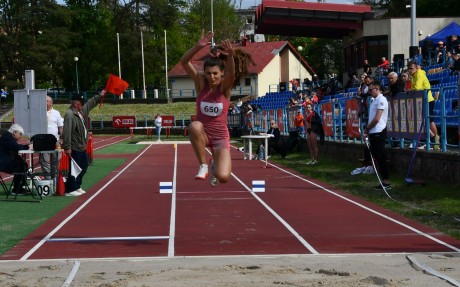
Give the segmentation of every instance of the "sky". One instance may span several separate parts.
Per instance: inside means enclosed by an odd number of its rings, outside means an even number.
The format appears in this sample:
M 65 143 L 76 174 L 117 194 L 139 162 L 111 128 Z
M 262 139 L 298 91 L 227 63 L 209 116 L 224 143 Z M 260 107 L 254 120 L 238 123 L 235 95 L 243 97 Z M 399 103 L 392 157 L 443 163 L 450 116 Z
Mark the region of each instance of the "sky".
M 241 1 L 242 5 L 242 8 L 246 8 L 259 5 L 262 1 L 260 0 L 243 0 Z M 327 3 L 344 4 L 353 4 L 355 0 L 326 0 Z M 236 5 L 239 5 L 240 0 L 234 0 L 236 1 Z M 304 1 L 307 2 L 316 2 L 318 1 L 311 0 L 309 1 Z

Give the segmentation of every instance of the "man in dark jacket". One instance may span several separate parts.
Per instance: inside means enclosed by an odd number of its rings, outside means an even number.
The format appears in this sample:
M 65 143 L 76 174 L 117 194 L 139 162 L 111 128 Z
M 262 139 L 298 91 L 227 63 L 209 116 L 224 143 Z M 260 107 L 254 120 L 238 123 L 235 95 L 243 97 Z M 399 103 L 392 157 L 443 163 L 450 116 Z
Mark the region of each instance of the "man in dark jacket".
M 0 171 L 11 174 L 15 173 L 13 180 L 13 186 L 12 194 L 24 194 L 25 175 L 19 173 L 23 173 L 28 169 L 27 164 L 22 157 L 18 155 L 18 150 L 27 150 L 30 148 L 30 144 L 19 144 L 18 141 L 20 139 L 24 132 L 23 128 L 18 124 L 13 124 L 9 129 L 9 130 L 3 133 L 0 138 Z
M 102 90 L 100 93 L 89 100 L 85 103 L 84 98 L 80 95 L 74 95 L 71 100 L 72 100 L 71 106 L 67 111 L 64 118 L 64 125 L 62 138 L 63 142 L 62 147 L 66 154 L 76 162 L 81 169 L 80 173 L 76 178 L 70 175 L 66 182 L 66 196 L 79 196 L 87 192 L 80 188 L 81 186 L 83 177 L 85 174 L 88 167 L 88 160 L 86 150 L 88 139 L 88 129 L 87 125 L 89 113 L 98 103 L 106 91 Z
M 403 79 L 399 77 L 397 73 L 396 72 L 392 72 L 388 74 L 389 85 L 389 89 L 384 92 L 383 95 L 386 96 L 390 96 L 392 97 L 401 92 L 405 92 L 405 83 Z

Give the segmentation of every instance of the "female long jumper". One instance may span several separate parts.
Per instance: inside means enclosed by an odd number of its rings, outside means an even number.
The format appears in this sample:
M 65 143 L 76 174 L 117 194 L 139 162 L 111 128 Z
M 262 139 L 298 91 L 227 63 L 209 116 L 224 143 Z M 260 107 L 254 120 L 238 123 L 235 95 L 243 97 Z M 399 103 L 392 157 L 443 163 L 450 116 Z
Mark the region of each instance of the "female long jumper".
M 224 60 L 217 56 L 210 56 L 204 63 L 204 75 L 198 73 L 190 61 L 197 52 L 209 45 L 209 41 L 213 37 L 213 33 L 208 33 L 197 42 L 195 46 L 185 53 L 181 59 L 181 63 L 191 79 L 193 79 L 198 96 L 196 102 L 197 120 L 191 123 L 188 128 L 190 140 L 197 158 L 200 165 L 198 173 L 194 178 L 204 180 L 208 175 L 208 167 L 205 147 L 210 147 L 212 154 L 212 159 L 210 163 L 210 182 L 212 186 L 216 186 L 219 182 L 226 183 L 230 179 L 232 167 L 229 142 L 230 140 L 227 123 L 227 115 L 230 104 L 231 92 L 235 79 L 235 68 L 234 51 L 229 40 L 225 40 L 220 44 L 223 50 L 222 54 L 227 58 Z

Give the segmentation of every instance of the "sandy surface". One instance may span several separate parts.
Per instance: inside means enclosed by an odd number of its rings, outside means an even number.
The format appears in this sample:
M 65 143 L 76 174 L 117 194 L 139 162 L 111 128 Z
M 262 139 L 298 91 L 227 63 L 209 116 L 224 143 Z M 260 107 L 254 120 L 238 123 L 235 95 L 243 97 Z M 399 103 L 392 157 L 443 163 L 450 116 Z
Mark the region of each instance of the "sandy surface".
M 280 256 L 201 257 L 99 260 L 39 261 L 4 261 L 0 262 L 0 286 L 105 286 L 218 286 L 366 286 L 455 286 L 440 278 L 429 274 L 411 263 L 407 258 L 407 254 L 386 254 L 382 255 L 304 255 Z M 460 253 L 427 254 L 409 254 L 421 263 L 460 283 Z

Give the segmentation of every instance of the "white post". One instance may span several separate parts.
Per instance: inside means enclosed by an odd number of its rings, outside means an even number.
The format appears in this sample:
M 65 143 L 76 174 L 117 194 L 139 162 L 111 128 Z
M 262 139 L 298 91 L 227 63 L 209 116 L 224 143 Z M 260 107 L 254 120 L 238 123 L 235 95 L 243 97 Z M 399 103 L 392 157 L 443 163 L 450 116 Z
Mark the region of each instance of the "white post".
M 213 13 L 213 0 L 211 0 L 211 32 L 214 33 L 213 17 L 214 16 Z M 214 42 L 214 35 L 211 40 L 211 47 L 214 47 L 215 43 Z
M 144 55 L 143 38 L 143 33 L 141 30 L 141 43 L 142 61 L 142 65 L 143 83 L 143 98 L 146 99 L 147 97 L 146 91 L 145 78 L 145 70 Z
M 168 60 L 167 51 L 167 37 L 166 30 L 164 30 L 165 42 L 165 74 L 166 84 L 165 82 L 166 90 L 166 97 L 169 101 L 169 93 L 168 76 L 168 63 L 167 58 Z
M 120 79 L 121 77 L 121 69 L 120 54 L 120 50 L 119 37 L 119 33 L 117 33 L 117 40 L 118 56 L 118 60 L 119 74 Z M 123 93 L 118 97 L 121 99 L 123 99 Z
M 417 42 L 416 41 L 416 0 L 411 0 L 411 46 L 418 46 Z
M 301 52 L 303 49 L 303 47 L 302 46 L 298 46 L 297 49 L 299 53 L 299 88 L 301 85 L 301 67 L 302 69 L 301 62 Z

